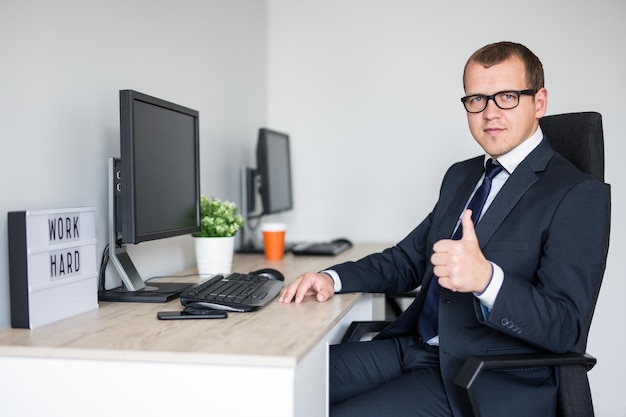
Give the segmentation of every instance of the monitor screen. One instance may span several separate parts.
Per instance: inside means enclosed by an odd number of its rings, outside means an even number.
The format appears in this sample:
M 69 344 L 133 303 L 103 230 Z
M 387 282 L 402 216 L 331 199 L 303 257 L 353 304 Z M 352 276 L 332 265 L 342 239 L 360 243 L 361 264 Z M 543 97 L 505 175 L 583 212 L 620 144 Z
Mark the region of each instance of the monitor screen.
M 199 113 L 191 109 L 131 90 L 121 90 L 120 95 L 120 151 L 119 188 L 116 192 L 117 203 L 116 222 L 123 243 L 135 243 L 193 233 L 199 229 L 200 182 L 199 177 Z
M 263 214 L 271 214 L 293 209 L 289 135 L 262 127 L 259 131 L 257 146 L 257 174 L 259 175 L 261 200 L 263 208 Z

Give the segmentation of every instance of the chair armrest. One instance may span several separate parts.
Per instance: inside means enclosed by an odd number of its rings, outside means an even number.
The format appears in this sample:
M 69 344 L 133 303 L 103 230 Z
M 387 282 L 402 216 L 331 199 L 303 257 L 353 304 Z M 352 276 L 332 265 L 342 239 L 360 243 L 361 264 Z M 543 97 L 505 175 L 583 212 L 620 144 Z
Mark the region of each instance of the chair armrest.
M 349 326 L 344 335 L 341 341 L 341 343 L 359 342 L 363 337 L 365 335 L 369 333 L 377 333 L 384 329 L 391 321 L 353 321 Z
M 547 366 L 566 365 L 583 365 L 588 372 L 596 363 L 596 358 L 586 353 L 583 354 L 579 353 L 570 352 L 563 354 L 553 354 L 549 353 L 531 354 L 509 355 L 496 355 L 476 356 L 467 358 L 463 366 L 455 379 L 454 383 L 459 389 L 467 411 L 472 410 L 476 417 L 480 416 L 474 396 L 473 390 L 474 384 L 482 372 L 487 369 L 504 368 L 517 368 Z

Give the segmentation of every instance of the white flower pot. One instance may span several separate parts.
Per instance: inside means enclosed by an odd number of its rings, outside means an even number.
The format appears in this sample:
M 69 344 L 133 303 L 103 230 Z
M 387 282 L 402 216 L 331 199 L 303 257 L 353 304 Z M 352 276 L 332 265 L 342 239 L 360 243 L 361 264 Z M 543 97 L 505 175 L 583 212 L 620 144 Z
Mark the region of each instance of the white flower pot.
M 234 251 L 235 237 L 194 237 L 195 250 L 197 266 L 199 275 L 210 275 L 224 273 L 230 273 L 232 268 L 232 263 Z

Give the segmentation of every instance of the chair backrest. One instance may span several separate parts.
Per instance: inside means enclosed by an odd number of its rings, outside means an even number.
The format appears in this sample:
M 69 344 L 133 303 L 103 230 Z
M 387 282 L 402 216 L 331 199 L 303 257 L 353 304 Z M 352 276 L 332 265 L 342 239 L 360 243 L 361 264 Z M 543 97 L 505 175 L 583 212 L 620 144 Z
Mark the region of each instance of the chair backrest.
M 604 183 L 604 139 L 601 114 L 594 112 L 580 112 L 546 116 L 540 120 L 540 125 L 545 136 L 554 148 L 582 171 L 593 175 Z M 568 417 L 577 416 L 594 416 L 591 394 L 587 376 L 587 369 L 582 366 L 560 366 L 559 375 L 558 416 Z M 587 340 L 594 311 L 593 307 L 588 313 L 585 324 L 573 351 L 583 354 L 586 350 Z M 594 283 L 593 306 L 595 306 L 604 274 L 600 274 Z M 609 243 L 607 238 L 604 249 L 606 258 Z M 606 185 L 610 193 L 610 185 Z
M 540 121 L 540 125 L 544 134 L 554 148 L 582 171 L 593 175 L 604 182 L 604 171 L 605 167 L 604 156 L 604 141 L 602 121 L 602 116 L 596 112 L 581 112 L 544 116 Z

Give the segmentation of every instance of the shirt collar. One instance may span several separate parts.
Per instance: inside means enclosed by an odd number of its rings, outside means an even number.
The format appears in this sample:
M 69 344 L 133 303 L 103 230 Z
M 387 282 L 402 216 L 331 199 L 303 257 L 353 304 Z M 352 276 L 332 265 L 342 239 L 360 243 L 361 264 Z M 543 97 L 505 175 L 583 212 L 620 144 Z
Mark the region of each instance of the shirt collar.
M 531 136 L 509 152 L 499 157 L 497 160 L 505 169 L 511 175 L 513 172 L 522 161 L 539 145 L 543 138 L 543 132 L 539 126 Z M 491 156 L 487 154 L 485 156 L 485 163 Z

